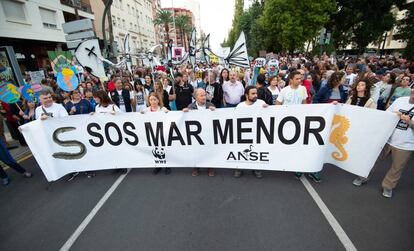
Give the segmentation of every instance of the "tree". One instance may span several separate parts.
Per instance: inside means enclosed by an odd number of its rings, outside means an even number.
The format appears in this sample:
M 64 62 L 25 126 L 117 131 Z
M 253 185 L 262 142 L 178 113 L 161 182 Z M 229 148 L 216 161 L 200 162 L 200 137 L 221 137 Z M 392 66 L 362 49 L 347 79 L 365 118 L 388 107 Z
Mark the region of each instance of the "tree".
M 404 18 L 397 22 L 397 26 L 399 30 L 399 31 L 395 36 L 395 38 L 400 39 L 407 42 L 406 48 L 405 48 L 403 53 L 404 57 L 414 59 L 414 6 L 414 2 L 409 2 L 411 3 L 405 3 L 400 6 L 400 10 L 406 10 Z
M 186 37 L 187 31 L 192 29 L 191 24 L 189 17 L 190 16 L 184 15 L 180 15 L 175 18 L 175 24 L 176 28 L 180 30 L 180 36 L 182 41 L 182 45 L 183 45 L 186 51 L 188 51 L 188 43 Z
M 235 10 L 232 23 L 232 27 L 228 35 L 228 37 L 225 46 L 229 47 L 233 47 L 240 33 L 240 19 L 243 14 L 244 0 L 236 0 L 235 3 Z
M 263 11 L 263 5 L 264 7 L 263 1 L 254 0 L 251 6 L 247 10 L 243 12 L 242 16 L 240 17 L 239 26 L 239 31 L 243 31 L 246 35 L 246 42 L 248 46 L 248 54 L 252 56 L 258 54 L 259 50 L 263 49 L 263 39 L 265 35 L 262 31 L 262 25 L 257 21 Z
M 154 24 L 157 25 L 163 25 L 166 33 L 166 42 L 167 44 L 170 39 L 169 36 L 169 26 L 170 24 L 173 20 L 171 12 L 167 10 L 159 10 L 157 13 L 156 17 L 154 20 Z
M 392 28 L 396 24 L 396 19 L 391 9 L 404 0 L 378 0 L 374 1 L 368 0 L 337 0 L 337 12 L 331 16 L 330 25 L 334 42 L 337 47 L 344 47 L 351 42 L 357 46 L 359 53 L 362 53 L 370 43 L 380 41 L 384 33 Z
M 265 36 L 264 43 L 267 48 L 276 49 L 284 49 L 293 52 L 297 49 L 303 49 L 304 43 L 316 36 L 318 32 L 329 20 L 330 14 L 335 11 L 335 7 L 336 5 L 334 0 L 321 0 L 317 1 L 311 0 L 297 0 L 293 1 L 289 0 L 266 0 L 264 4 L 264 10 L 259 22 L 263 27 Z M 282 48 L 274 48 L 279 45 Z

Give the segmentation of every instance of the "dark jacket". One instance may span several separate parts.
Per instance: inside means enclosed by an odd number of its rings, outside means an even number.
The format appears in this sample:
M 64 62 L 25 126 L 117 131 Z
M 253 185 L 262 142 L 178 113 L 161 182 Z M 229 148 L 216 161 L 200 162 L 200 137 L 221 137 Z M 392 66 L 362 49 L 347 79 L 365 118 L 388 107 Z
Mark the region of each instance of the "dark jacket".
M 221 84 L 217 82 L 215 83 L 212 84 L 212 85 L 214 88 L 214 92 L 213 97 L 211 101 L 214 105 L 217 108 L 221 108 L 223 105 L 223 95 L 224 95 L 223 91 L 222 84 Z
M 132 112 L 132 108 L 130 98 L 130 93 L 128 90 L 124 89 L 122 89 L 122 94 L 121 94 L 123 98 L 125 106 L 126 112 Z M 114 103 L 119 107 L 120 107 L 119 100 L 119 95 L 117 91 L 118 90 L 115 90 L 111 92 L 111 98 Z
M 330 87 L 327 85 L 325 85 L 321 87 L 318 92 L 314 95 L 312 103 L 326 103 L 329 99 L 332 93 L 332 88 L 328 88 Z M 338 87 L 339 89 L 341 99 L 341 103 L 345 103 L 347 100 L 347 94 L 343 86 L 341 85 Z
M 198 108 L 196 104 L 196 101 L 194 101 L 194 102 L 190 104 L 187 108 L 190 110 L 197 110 Z M 215 107 L 215 105 L 213 103 L 206 101 L 206 109 L 210 108 L 211 107 Z
M 273 97 L 271 92 L 267 87 L 263 86 L 258 88 L 257 89 L 257 98 L 263 100 L 266 104 L 271 105 L 273 105 Z

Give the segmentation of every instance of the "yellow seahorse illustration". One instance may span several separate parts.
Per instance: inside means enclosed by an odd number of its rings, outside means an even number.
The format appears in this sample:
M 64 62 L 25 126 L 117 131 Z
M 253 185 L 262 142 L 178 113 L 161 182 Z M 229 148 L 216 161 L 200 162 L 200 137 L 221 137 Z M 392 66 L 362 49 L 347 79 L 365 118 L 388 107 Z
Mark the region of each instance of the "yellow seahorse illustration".
M 339 152 L 335 151 L 331 153 L 331 156 L 336 160 L 340 161 L 344 161 L 348 158 L 348 154 L 344 147 L 344 145 L 348 142 L 348 138 L 346 135 L 346 133 L 350 126 L 350 122 L 349 121 L 345 116 L 335 115 L 334 116 L 332 123 L 332 128 L 329 140 L 333 145 L 335 145 Z
M 9 84 L 8 83 L 7 88 L 13 96 L 11 100 L 10 101 L 10 102 L 14 102 L 19 100 L 20 98 L 20 94 L 17 90 L 15 86 L 13 84 Z

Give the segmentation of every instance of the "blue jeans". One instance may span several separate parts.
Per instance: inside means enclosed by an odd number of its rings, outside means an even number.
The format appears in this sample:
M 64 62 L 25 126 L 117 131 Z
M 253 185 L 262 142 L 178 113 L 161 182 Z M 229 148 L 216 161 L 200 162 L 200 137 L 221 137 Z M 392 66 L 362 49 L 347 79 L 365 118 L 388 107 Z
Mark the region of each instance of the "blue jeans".
M 17 163 L 11 155 L 7 148 L 1 140 L 0 141 L 0 160 L 12 168 L 19 173 L 23 174 L 23 173 L 27 171 Z M 4 168 L 0 168 L 0 178 L 2 178 L 3 179 L 8 177 L 6 173 L 3 169 Z

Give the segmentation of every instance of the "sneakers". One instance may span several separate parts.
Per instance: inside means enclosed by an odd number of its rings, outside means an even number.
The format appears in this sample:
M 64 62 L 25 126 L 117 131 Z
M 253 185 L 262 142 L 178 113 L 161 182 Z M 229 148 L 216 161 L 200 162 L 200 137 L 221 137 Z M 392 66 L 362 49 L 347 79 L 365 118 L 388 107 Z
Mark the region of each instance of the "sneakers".
M 192 171 L 192 176 L 195 177 L 199 175 L 199 171 L 198 168 L 193 168 Z
M 355 186 L 360 187 L 358 186 L 362 186 L 362 185 L 367 183 L 368 179 L 363 177 L 358 177 L 354 179 L 352 184 Z
M 262 171 L 256 170 L 253 171 L 253 172 L 256 178 L 260 179 L 264 177 L 263 176 Z
M 391 198 L 392 196 L 392 189 L 389 189 L 383 188 L 383 192 L 382 195 L 387 198 Z
M 234 173 L 233 177 L 234 176 L 236 178 L 240 178 L 242 175 L 242 171 L 240 170 L 235 170 Z
M 316 173 L 308 173 L 308 177 L 314 181 L 314 182 L 319 183 L 321 182 L 320 175 L 320 173 L 318 172 L 314 172 Z
M 75 173 L 70 174 L 70 176 L 68 180 L 66 181 L 72 181 L 75 177 L 79 175 L 79 172 L 75 172 Z
M 161 168 L 154 168 L 152 172 L 154 174 L 152 175 L 157 175 L 161 170 Z
M 169 175 L 171 172 L 171 168 L 165 168 L 165 175 Z
M 10 179 L 7 177 L 2 179 L 2 183 L 5 187 L 6 186 L 10 183 Z
M 210 177 L 214 177 L 215 175 L 215 170 L 212 168 L 208 168 L 208 176 Z
M 95 177 L 95 172 L 85 172 L 85 173 L 87 177 L 87 178 L 91 178 Z
M 300 179 L 302 177 L 302 173 L 298 172 L 295 172 L 294 174 L 295 178 Z
M 32 178 L 33 176 L 33 174 L 29 172 L 27 172 L 27 171 L 23 173 L 23 177 L 26 178 Z

